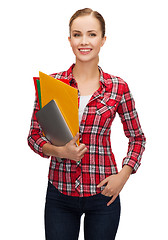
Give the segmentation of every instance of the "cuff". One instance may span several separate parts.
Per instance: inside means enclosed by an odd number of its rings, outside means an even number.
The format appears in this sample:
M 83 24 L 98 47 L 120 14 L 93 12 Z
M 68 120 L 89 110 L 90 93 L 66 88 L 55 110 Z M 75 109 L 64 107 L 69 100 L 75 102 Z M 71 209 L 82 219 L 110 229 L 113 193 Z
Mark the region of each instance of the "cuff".
M 48 138 L 42 137 L 40 138 L 39 138 L 35 144 L 35 146 L 34 147 L 41 157 L 48 158 L 50 158 L 50 156 L 46 155 L 42 152 L 42 148 L 44 144 L 49 143 L 51 143 L 46 139 Z
M 122 167 L 125 165 L 127 165 L 133 168 L 132 174 L 136 173 L 140 165 L 140 161 L 139 163 L 137 160 L 130 158 L 124 158 L 122 165 Z

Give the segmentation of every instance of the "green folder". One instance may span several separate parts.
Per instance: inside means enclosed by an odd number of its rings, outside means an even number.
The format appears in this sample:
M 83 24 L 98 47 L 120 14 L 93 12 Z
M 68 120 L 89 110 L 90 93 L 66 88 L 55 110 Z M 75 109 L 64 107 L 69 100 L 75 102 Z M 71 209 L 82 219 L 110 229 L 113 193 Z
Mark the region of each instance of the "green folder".
M 40 81 L 41 80 L 37 79 L 37 85 L 38 95 L 39 99 L 40 109 L 42 108 L 41 101 L 41 94 Z
M 42 107 L 41 100 L 41 92 L 40 83 L 40 79 L 36 77 L 33 78 L 36 92 L 37 99 L 41 110 Z

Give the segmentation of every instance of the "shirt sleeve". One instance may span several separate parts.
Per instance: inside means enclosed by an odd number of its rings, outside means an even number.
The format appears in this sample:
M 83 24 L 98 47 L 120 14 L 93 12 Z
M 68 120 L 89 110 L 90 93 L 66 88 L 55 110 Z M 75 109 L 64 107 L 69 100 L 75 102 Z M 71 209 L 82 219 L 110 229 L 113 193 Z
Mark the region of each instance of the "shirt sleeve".
M 44 154 L 43 155 L 42 148 L 45 143 L 50 143 L 47 139 L 43 134 L 42 129 L 37 120 L 36 115 L 37 111 L 39 111 L 40 110 L 38 102 L 36 97 L 36 99 L 35 100 L 33 113 L 32 116 L 30 129 L 27 140 L 28 142 L 28 144 L 33 151 L 38 154 L 42 157 L 47 158 L 49 158 L 50 157 Z
M 135 108 L 135 103 L 131 93 L 127 84 L 125 82 L 123 95 L 118 107 L 118 113 L 121 119 L 121 121 L 123 125 L 124 132 L 127 138 L 129 138 L 127 156 L 123 159 L 122 166 L 127 165 L 133 168 L 133 172 L 132 173 L 136 172 L 141 163 L 141 161 L 142 155 L 145 149 L 146 139 L 141 127 L 136 109 Z

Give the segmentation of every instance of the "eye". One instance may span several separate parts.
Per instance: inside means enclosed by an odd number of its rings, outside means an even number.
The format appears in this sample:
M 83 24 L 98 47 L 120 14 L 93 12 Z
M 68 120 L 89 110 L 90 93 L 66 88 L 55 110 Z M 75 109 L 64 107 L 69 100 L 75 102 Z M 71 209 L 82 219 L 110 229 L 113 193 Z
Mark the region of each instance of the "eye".
M 77 33 L 76 33 L 72 35 L 75 37 L 79 37 L 81 35 Z
M 94 33 L 90 33 L 91 38 L 92 37 L 95 37 L 97 35 Z

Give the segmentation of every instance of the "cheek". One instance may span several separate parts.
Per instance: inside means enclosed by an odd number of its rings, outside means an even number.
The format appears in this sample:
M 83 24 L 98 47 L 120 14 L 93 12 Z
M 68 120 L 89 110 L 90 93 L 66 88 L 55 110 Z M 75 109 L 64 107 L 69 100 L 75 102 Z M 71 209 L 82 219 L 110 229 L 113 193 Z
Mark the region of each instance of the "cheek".
M 92 43 L 95 49 L 97 49 L 97 51 L 99 51 L 101 47 L 101 42 L 97 41 L 95 41 Z
M 71 44 L 71 47 L 74 54 L 77 52 L 76 46 L 73 44 Z
M 72 50 L 74 51 L 78 51 L 78 45 L 77 41 L 73 41 L 73 43 L 71 43 Z
M 94 48 L 96 53 L 98 54 L 100 51 L 101 47 L 98 45 L 97 44 Z

